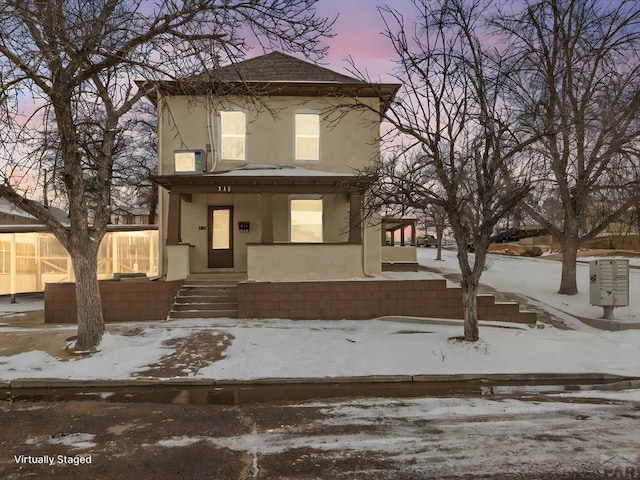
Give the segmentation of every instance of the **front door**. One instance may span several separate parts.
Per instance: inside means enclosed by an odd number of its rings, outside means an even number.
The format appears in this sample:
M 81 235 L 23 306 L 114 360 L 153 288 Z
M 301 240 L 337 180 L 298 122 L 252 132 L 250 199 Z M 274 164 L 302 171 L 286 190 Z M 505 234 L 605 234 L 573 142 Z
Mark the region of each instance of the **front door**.
M 233 207 L 227 206 L 210 206 L 208 216 L 208 268 L 228 268 L 233 267 Z

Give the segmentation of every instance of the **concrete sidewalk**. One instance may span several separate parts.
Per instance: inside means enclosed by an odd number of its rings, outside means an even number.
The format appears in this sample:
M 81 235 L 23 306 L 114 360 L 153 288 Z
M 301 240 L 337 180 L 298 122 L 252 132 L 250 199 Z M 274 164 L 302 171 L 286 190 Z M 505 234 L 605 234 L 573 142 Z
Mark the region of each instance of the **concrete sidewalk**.
M 78 389 L 87 388 L 95 389 L 168 386 L 175 387 L 213 387 L 280 386 L 329 385 L 349 385 L 380 384 L 463 383 L 468 382 L 492 384 L 549 385 L 575 384 L 581 382 L 585 384 L 614 384 L 618 387 L 639 388 L 640 377 L 631 377 L 602 373 L 574 373 L 570 374 L 536 373 L 516 374 L 454 374 L 432 375 L 379 375 L 348 377 L 269 378 L 242 380 L 224 380 L 185 378 L 174 378 L 168 379 L 148 377 L 114 380 L 82 380 L 51 378 L 21 378 L 8 381 L 0 381 L 0 388 L 11 389 L 70 388 Z

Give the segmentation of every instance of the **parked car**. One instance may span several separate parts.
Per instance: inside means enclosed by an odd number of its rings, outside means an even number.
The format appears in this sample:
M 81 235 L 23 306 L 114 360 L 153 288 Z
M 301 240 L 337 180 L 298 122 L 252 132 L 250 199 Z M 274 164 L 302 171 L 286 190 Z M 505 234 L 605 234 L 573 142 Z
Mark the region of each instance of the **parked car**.
M 505 229 L 498 231 L 490 240 L 491 243 L 503 243 L 516 242 L 524 238 L 534 237 L 544 235 L 548 235 L 548 230 L 539 226 L 523 226 L 525 227 Z
M 419 247 L 432 247 L 430 246 L 436 247 L 437 245 L 437 239 L 432 235 L 427 235 L 425 236 L 416 238 L 416 246 Z

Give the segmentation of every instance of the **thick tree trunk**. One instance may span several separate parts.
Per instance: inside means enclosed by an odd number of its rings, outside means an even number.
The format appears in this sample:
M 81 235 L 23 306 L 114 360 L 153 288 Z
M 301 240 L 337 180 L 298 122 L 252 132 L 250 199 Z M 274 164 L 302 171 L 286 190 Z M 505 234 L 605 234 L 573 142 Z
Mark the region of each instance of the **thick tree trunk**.
M 461 273 L 462 300 L 464 323 L 464 340 L 470 342 L 475 342 L 479 340 L 479 336 L 477 306 L 477 297 L 478 287 L 484 264 L 486 251 L 486 246 L 478 245 L 476 251 L 471 258 L 467 247 L 468 235 L 462 227 L 458 219 L 454 218 L 450 218 L 450 224 L 453 226 L 455 239 L 458 245 L 457 256 Z
M 442 259 L 442 244 L 443 232 L 443 228 L 437 226 L 436 229 L 436 242 L 437 252 L 435 260 L 441 261 Z
M 465 341 L 474 342 L 479 340 L 477 302 L 478 284 L 476 283 L 463 281 L 462 284 L 463 308 L 464 320 L 464 337 Z
M 579 245 L 579 241 L 577 231 L 574 233 L 565 231 L 565 233 L 561 242 L 563 252 L 562 263 L 562 271 L 560 288 L 557 293 L 569 295 L 574 295 L 578 293 L 576 277 L 576 270 L 577 254 Z
M 96 349 L 100 343 L 105 330 L 97 273 L 97 254 L 92 249 L 72 255 L 72 260 L 76 282 L 77 319 L 78 323 L 78 338 L 75 347 L 75 351 L 91 351 Z

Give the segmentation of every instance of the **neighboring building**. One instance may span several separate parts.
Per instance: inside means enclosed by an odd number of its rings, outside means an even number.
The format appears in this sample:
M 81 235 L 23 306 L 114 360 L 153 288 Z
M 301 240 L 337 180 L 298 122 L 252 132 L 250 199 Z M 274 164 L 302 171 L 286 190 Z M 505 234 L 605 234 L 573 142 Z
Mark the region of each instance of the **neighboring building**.
M 7 225 L 16 225 L 37 224 L 41 223 L 37 219 L 14 204 L 3 198 L 0 198 L 0 226 Z M 59 221 L 64 224 L 69 223 L 69 219 L 66 213 L 62 210 L 56 207 L 48 207 L 52 215 Z
M 15 206 L 14 204 L 3 198 L 0 198 L 0 225 L 32 224 L 39 223 L 34 217 Z
M 375 112 L 390 101 L 399 88 L 399 84 L 370 84 L 286 55 L 275 52 L 186 79 L 160 82 L 153 98 L 159 114 L 159 175 L 153 179 L 163 187 L 160 200 L 160 235 L 166 242 L 162 254 L 162 270 L 169 280 L 185 278 L 194 272 L 246 272 L 249 280 L 268 281 L 354 278 L 381 272 L 380 227 L 366 226 L 362 214 L 363 195 L 369 184 L 369 178 L 358 174 L 379 155 L 380 116 Z M 357 102 L 370 106 L 371 110 L 351 108 Z
M 113 210 L 111 216 L 111 224 L 118 225 L 146 225 L 150 224 L 149 219 L 149 208 L 123 207 L 118 207 Z
M 67 252 L 46 226 L 39 223 L 37 219 L 4 199 L 0 199 L 0 295 L 45 291 L 45 284 L 72 282 L 74 277 L 71 259 Z M 147 225 L 143 226 L 110 225 L 98 251 L 98 279 L 111 279 L 117 274 L 144 274 L 150 277 L 156 277 L 158 272 L 157 259 L 157 227 Z M 69 225 L 69 218 L 63 210 L 49 206 L 49 210 L 55 218 L 63 224 Z M 64 304 L 69 299 L 64 299 L 59 303 Z

